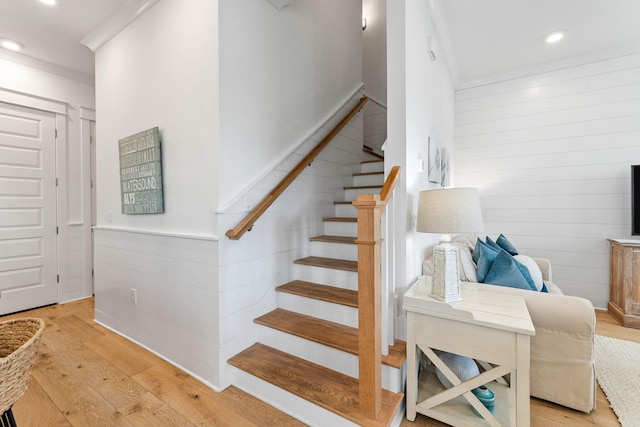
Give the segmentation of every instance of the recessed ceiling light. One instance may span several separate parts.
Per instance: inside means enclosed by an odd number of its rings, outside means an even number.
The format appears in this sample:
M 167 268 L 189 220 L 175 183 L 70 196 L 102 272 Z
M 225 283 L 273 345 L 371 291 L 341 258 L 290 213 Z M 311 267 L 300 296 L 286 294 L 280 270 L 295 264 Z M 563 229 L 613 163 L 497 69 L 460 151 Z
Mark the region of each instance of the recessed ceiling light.
M 559 30 L 553 32 L 546 36 L 545 41 L 546 39 L 546 42 L 551 44 L 556 43 L 563 39 L 566 34 L 567 34 L 567 30 Z
M 23 49 L 24 45 L 14 40 L 9 39 L 5 38 L 0 38 L 0 46 L 6 49 L 14 51 L 19 51 Z
M 40 0 L 40 2 L 45 4 L 48 5 L 56 5 L 57 1 L 55 0 Z

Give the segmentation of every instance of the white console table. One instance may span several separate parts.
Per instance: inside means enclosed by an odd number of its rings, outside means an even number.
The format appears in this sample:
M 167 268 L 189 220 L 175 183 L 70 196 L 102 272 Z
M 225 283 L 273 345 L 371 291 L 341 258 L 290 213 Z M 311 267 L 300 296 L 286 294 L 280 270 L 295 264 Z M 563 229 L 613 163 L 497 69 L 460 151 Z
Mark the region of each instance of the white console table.
M 527 427 L 530 423 L 529 380 L 530 352 L 530 336 L 536 334 L 523 298 L 506 294 L 483 292 L 472 286 L 462 288 L 462 301 L 445 303 L 430 298 L 431 278 L 423 275 L 404 295 L 404 308 L 407 312 L 407 418 L 413 422 L 417 412 L 454 426 L 471 426 L 478 425 Z M 440 350 L 473 358 L 482 366 L 481 374 L 462 383 L 439 358 L 434 350 Z M 418 375 L 417 349 L 421 350 L 433 364 L 439 368 L 454 386 L 446 390 L 435 375 L 435 366 L 429 366 Z M 495 410 L 492 415 L 470 391 L 482 385 L 487 385 L 495 394 Z M 510 373 L 510 384 L 502 378 Z M 482 418 L 473 413 L 473 407 L 481 414 Z

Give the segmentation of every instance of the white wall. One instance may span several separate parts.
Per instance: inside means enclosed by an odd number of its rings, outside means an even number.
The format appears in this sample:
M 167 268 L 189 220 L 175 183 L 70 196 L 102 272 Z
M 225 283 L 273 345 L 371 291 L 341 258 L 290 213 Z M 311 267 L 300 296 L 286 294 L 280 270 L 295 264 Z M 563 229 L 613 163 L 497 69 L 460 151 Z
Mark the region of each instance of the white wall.
M 217 242 L 214 237 L 217 184 L 218 147 L 217 3 L 206 0 L 164 0 L 157 3 L 96 51 L 97 147 L 97 227 L 95 231 L 95 261 L 96 319 L 105 325 L 149 348 L 214 387 L 218 384 L 218 355 Z M 156 126 L 160 129 L 165 214 L 121 215 L 118 139 Z M 131 288 L 137 289 L 138 303 L 132 303 Z
M 367 28 L 362 32 L 363 44 L 363 81 L 365 85 L 365 94 L 386 108 L 387 100 L 387 52 L 386 35 L 387 31 L 386 0 L 362 0 L 362 16 L 367 19 Z
M 362 58 L 361 0 L 298 0 L 279 11 L 266 1 L 235 0 L 220 2 L 220 137 L 222 142 L 220 146 L 220 180 L 219 206 L 224 209 L 236 197 L 277 165 L 309 136 L 309 130 L 317 126 L 319 117 L 328 118 L 327 114 L 339 106 L 362 82 Z
M 78 78 L 75 73 L 37 61 L 15 55 L 2 55 L 0 61 L 0 101 L 13 103 L 14 96 L 32 98 L 33 103 L 45 105 L 49 103 L 58 105 L 60 110 L 57 114 L 58 137 L 56 151 L 57 175 L 59 180 L 57 221 L 59 229 L 58 242 L 58 266 L 60 277 L 60 283 L 58 289 L 58 301 L 62 302 L 92 296 L 91 266 L 91 224 L 90 209 L 91 203 L 89 182 L 85 179 L 88 165 L 83 161 L 89 154 L 89 139 L 83 139 L 82 129 L 88 125 L 87 117 L 82 115 L 81 110 L 94 109 L 95 99 L 93 82 L 84 78 Z
M 217 2 L 198 0 L 170 1 L 164 0 L 159 2 L 139 18 L 96 51 L 97 147 L 98 164 L 97 169 L 97 223 L 101 226 L 212 237 L 214 233 L 217 185 L 218 109 Z M 159 127 L 161 139 L 163 183 L 165 213 L 151 215 L 125 215 L 121 213 L 119 178 L 118 140 L 155 126 Z
M 494 235 L 504 233 L 522 253 L 548 258 L 552 261 L 554 281 L 565 293 L 589 298 L 597 308 L 606 308 L 609 290 L 609 246 L 607 238 L 630 238 L 630 165 L 640 163 L 640 53 L 502 81 L 458 91 L 456 97 L 456 180 L 458 184 L 479 187 L 487 234 Z
M 400 287 L 396 293 L 400 296 L 421 272 L 422 261 L 430 254 L 432 246 L 436 244 L 440 236 L 416 232 L 412 219 L 417 213 L 417 200 L 419 192 L 431 188 L 438 188 L 439 185 L 427 181 L 426 164 L 428 157 L 428 135 L 438 136 L 443 146 L 453 152 L 454 132 L 454 90 L 447 65 L 443 60 L 431 61 L 426 50 L 428 37 L 437 35 L 432 23 L 427 3 L 419 0 L 408 0 L 387 3 L 388 29 L 388 140 L 385 152 L 385 168 L 389 169 L 396 164 L 402 166 L 402 175 L 396 191 L 396 246 L 398 265 L 405 267 L 397 269 L 397 280 Z M 419 173 L 417 163 L 418 155 L 425 161 L 425 173 Z

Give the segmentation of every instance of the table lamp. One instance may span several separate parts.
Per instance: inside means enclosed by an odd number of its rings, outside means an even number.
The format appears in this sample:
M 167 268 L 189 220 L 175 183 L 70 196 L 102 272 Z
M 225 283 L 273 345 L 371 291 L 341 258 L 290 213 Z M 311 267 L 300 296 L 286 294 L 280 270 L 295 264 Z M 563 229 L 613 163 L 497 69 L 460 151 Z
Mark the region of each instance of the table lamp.
M 445 189 L 429 190 L 420 192 L 419 197 L 417 225 L 417 231 L 425 233 L 439 233 L 444 234 L 442 241 L 434 249 L 434 268 L 431 297 L 440 301 L 450 302 L 462 300 L 460 292 L 458 253 L 458 248 L 449 244 L 451 234 L 464 233 L 474 233 L 482 231 L 484 226 L 477 188 L 449 188 Z

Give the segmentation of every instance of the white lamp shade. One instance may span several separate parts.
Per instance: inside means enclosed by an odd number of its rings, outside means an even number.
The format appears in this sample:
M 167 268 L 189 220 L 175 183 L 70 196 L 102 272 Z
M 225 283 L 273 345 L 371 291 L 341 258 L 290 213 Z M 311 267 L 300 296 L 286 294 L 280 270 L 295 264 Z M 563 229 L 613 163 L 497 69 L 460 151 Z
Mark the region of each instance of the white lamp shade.
M 464 233 L 474 233 L 483 231 L 484 226 L 478 193 L 476 188 L 447 188 L 449 189 L 428 190 L 420 192 L 419 197 L 417 227 L 418 232 L 443 234 Z

